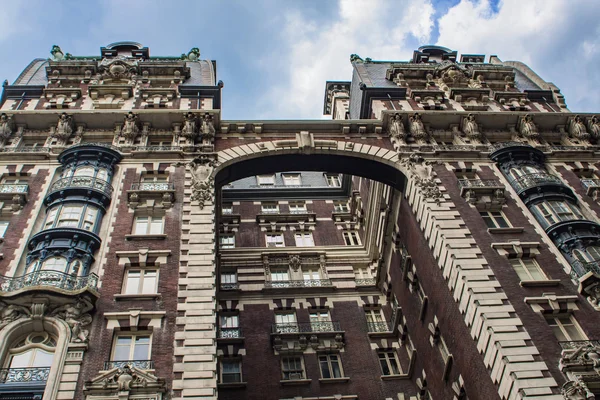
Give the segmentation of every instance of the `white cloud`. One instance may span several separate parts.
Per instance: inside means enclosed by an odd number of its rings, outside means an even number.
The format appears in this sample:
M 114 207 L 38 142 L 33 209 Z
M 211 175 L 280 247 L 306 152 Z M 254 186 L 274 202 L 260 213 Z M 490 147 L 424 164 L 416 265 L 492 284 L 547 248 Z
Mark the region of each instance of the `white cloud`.
M 261 96 L 260 104 L 263 111 L 259 118 L 320 118 L 322 111 L 322 99 L 326 80 L 351 80 L 352 71 L 349 56 L 354 53 L 375 59 L 409 59 L 413 49 L 404 45 L 408 39 L 427 40 L 430 36 L 433 25 L 432 17 L 434 10 L 430 2 L 421 0 L 407 0 L 391 2 L 380 0 L 339 0 L 339 18 L 325 25 L 318 25 L 308 20 L 301 12 L 290 13 L 286 18 L 286 26 L 281 39 L 284 43 L 285 54 L 278 54 L 276 59 L 272 57 L 263 58 L 257 62 L 266 65 L 275 63 L 285 76 L 280 82 L 276 82 Z
M 488 0 L 473 1 L 463 0 L 451 9 L 439 19 L 439 44 L 466 53 L 476 53 L 497 54 L 503 61 L 512 60 L 525 62 L 545 80 L 554 82 L 566 97 L 567 103 L 572 111 L 597 111 L 600 107 L 600 97 L 591 90 L 600 83 L 598 40 L 600 32 L 600 2 L 593 0 L 574 0 L 570 1 L 554 0 L 504 0 L 499 4 L 498 12 L 494 13 Z

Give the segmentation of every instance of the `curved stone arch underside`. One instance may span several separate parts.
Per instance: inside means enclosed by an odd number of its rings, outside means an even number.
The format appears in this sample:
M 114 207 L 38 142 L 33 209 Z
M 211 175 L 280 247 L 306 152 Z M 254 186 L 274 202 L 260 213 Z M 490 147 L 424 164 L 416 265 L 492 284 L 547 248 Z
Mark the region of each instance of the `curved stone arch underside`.
M 314 142 L 315 146 L 300 148 L 295 141 L 269 141 L 236 146 L 219 151 L 217 162 L 211 175 L 215 182 L 212 191 L 226 183 L 261 172 L 274 173 L 273 161 L 277 171 L 294 170 L 311 170 L 347 173 L 380 181 L 402 191 L 416 218 L 461 313 L 487 369 L 501 399 L 559 400 L 558 385 L 550 375 L 546 363 L 535 359 L 539 352 L 515 311 L 450 197 L 432 172 L 434 168 L 417 157 L 410 156 L 400 159 L 396 151 L 363 143 L 327 140 Z M 183 219 L 186 243 L 182 245 L 182 259 L 186 263 L 186 270 L 199 276 L 196 288 L 192 291 L 185 286 L 179 296 L 183 301 L 205 302 L 207 307 L 214 307 L 215 283 L 208 283 L 202 276 L 212 275 L 216 261 L 214 253 L 215 207 L 211 200 L 205 204 L 193 200 L 192 187 L 187 187 L 184 201 L 191 213 Z M 216 380 L 207 376 L 205 382 L 195 382 L 197 375 L 185 373 L 201 362 L 190 356 L 189 362 L 184 355 L 181 362 L 175 364 L 175 370 L 184 371 L 181 379 L 174 381 L 174 388 L 182 391 L 179 400 L 194 394 L 207 399 L 216 396 Z M 186 347 L 199 347 L 193 344 L 187 345 L 187 339 L 214 338 L 214 319 L 210 316 L 200 318 L 192 313 L 187 321 L 187 308 L 184 302 L 179 309 L 186 312 L 186 316 L 178 319 L 184 330 L 176 338 L 183 339 L 183 344 L 177 345 L 179 354 L 186 354 Z M 216 361 L 212 360 L 212 376 L 216 376 Z M 186 283 L 191 285 L 197 283 L 188 277 Z M 207 365 L 197 367 L 209 372 Z M 193 172 L 187 171 L 187 178 L 191 178 Z M 347 161 L 358 161 L 349 166 Z M 346 161 L 338 164 L 336 160 Z

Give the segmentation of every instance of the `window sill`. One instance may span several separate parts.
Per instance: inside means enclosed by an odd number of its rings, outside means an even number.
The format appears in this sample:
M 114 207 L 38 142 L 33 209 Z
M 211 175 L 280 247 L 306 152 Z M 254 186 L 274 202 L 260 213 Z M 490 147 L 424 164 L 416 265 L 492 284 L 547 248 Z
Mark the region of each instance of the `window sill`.
M 556 279 L 551 279 L 547 280 L 534 280 L 520 281 L 520 285 L 523 287 L 546 287 L 559 286 L 560 284 L 560 280 Z
M 247 386 L 247 382 L 232 382 L 230 383 L 218 383 L 218 388 L 221 389 L 229 389 L 240 388 L 244 388 Z
M 523 227 L 509 227 L 507 228 L 488 228 L 488 233 L 493 234 L 506 234 L 519 233 L 523 233 L 524 229 Z
M 310 384 L 312 380 L 310 379 L 300 379 L 296 380 L 280 380 L 280 383 L 283 385 L 308 385 Z
M 383 375 L 381 376 L 381 380 L 401 380 L 410 379 L 410 376 L 407 374 L 401 374 L 397 375 Z
M 113 296 L 115 300 L 153 300 L 161 297 L 161 293 L 153 293 L 151 294 L 114 294 Z
M 150 234 L 146 235 L 128 234 L 129 235 L 125 235 L 126 240 L 163 240 L 167 238 L 167 234 Z
M 319 382 L 324 384 L 335 383 L 344 383 L 349 381 L 351 379 L 348 377 L 342 377 L 338 378 L 323 378 L 319 379 Z

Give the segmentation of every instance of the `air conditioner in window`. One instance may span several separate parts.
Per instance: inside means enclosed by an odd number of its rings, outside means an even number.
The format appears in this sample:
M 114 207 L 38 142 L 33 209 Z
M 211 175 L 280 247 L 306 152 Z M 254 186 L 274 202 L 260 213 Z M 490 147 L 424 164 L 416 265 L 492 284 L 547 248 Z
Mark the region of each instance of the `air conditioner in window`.
M 289 380 L 299 380 L 303 378 L 301 373 L 295 372 L 297 373 L 289 373 Z

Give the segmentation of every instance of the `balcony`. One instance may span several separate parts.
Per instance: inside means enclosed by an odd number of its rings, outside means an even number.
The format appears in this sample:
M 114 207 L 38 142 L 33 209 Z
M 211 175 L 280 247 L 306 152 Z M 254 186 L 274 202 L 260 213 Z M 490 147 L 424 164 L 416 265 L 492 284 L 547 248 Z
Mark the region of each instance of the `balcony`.
M 498 180 L 494 179 L 461 179 L 458 183 L 460 190 L 460 195 L 469 203 L 476 206 L 481 211 L 493 209 L 500 209 L 506 202 L 504 185 Z
M 52 184 L 45 199 L 45 203 L 47 206 L 59 198 L 63 198 L 69 196 L 81 197 L 85 198 L 94 197 L 101 202 L 105 206 L 109 204 L 113 189 L 110 183 L 101 179 L 88 176 L 74 176 L 66 178 L 60 179 Z
M 367 322 L 367 326 L 369 334 L 374 333 L 378 333 L 391 332 L 393 331 L 392 324 L 391 322 L 385 321 L 376 321 L 374 322 Z
M 97 292 L 98 282 L 98 276 L 93 273 L 86 276 L 75 276 L 57 271 L 48 270 L 46 271 L 38 271 L 17 277 L 10 277 L 0 276 L 0 293 L 8 294 L 19 291 L 38 290 L 50 290 L 56 292 L 71 292 L 69 294 L 76 294 L 86 290 L 90 290 L 95 293 Z
M 12 184 L 0 184 L 0 200 L 2 201 L 9 202 L 12 209 L 12 211 L 18 211 L 23 208 L 24 204 L 27 202 L 29 193 L 29 188 L 28 184 L 24 183 L 14 183 Z
M 230 291 L 239 290 L 239 283 L 235 282 L 236 283 L 221 283 L 220 285 L 220 289 L 224 291 Z
M 269 281 L 265 281 L 265 288 L 269 289 L 288 288 L 303 288 L 326 287 L 332 287 L 332 283 L 330 279 L 315 279 L 311 280 L 301 280 Z
M 523 201 L 527 204 L 536 199 L 543 197 L 545 193 L 555 194 L 559 194 L 566 198 L 570 199 L 575 202 L 577 201 L 571 189 L 565 185 L 559 177 L 544 172 L 523 175 L 510 181 L 511 186 L 515 189 Z
M 261 213 L 256 215 L 256 221 L 259 225 L 263 225 L 267 226 L 273 223 L 288 224 L 295 224 L 304 223 L 305 227 L 316 224 L 316 214 L 313 212 L 303 211 L 305 212 L 293 212 L 280 213 L 278 209 L 272 212 L 264 210 Z
M 600 260 L 597 260 L 589 262 L 583 262 L 576 260 L 571 263 L 572 264 L 571 277 L 576 280 L 584 275 L 589 272 L 592 272 L 596 274 L 600 275 Z
M 14 368 L 0 369 L 0 384 L 11 384 L 34 383 L 45 383 L 48 379 L 50 371 L 50 367 L 32 367 L 28 368 Z
M 272 334 L 293 334 L 316 333 L 322 333 L 341 332 L 340 324 L 336 321 L 316 321 L 318 322 L 302 323 L 296 323 L 274 324 L 272 326 Z
M 580 348 L 581 347 L 589 347 L 591 348 L 596 347 L 600 347 L 600 340 L 581 340 L 579 341 L 563 341 L 559 342 L 559 344 L 563 350 L 576 350 Z
M 579 387 L 583 384 L 587 389 L 596 394 L 600 392 L 600 377 L 598 374 L 597 361 L 600 350 L 600 340 L 581 340 L 579 341 L 571 341 L 559 342 L 562 349 L 560 360 L 558 366 L 561 372 L 567 377 L 567 381 L 562 389 L 570 389 Z M 574 397 L 564 397 L 567 398 L 576 398 Z M 594 398 L 593 396 L 587 398 Z
M 182 147 L 180 146 L 136 146 L 134 149 L 135 152 L 178 152 L 182 151 Z
M 130 207 L 134 209 L 144 203 L 148 200 L 152 199 L 158 202 L 162 202 L 163 206 L 167 208 L 170 208 L 174 202 L 175 198 L 175 191 L 174 184 L 170 182 L 139 182 L 131 185 L 130 190 L 127 191 L 128 197 L 128 203 Z
M 376 278 L 356 278 L 355 280 L 355 284 L 357 287 L 374 286 L 377 284 Z
M 152 360 L 124 360 L 122 361 L 106 361 L 104 364 L 104 370 L 107 371 L 111 370 L 115 368 L 134 367 L 141 370 L 154 370 L 154 364 Z
M 224 341 L 229 341 L 227 342 L 234 341 L 243 340 L 243 336 L 242 331 L 240 327 L 220 327 L 218 330 L 218 339 Z
M 595 179 L 583 178 L 585 179 L 581 179 L 582 186 L 586 189 L 586 194 L 591 197 L 595 200 L 597 200 L 600 194 L 600 179 Z

